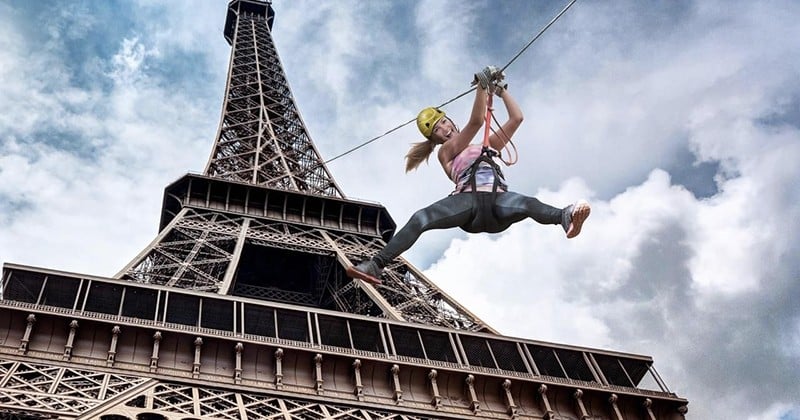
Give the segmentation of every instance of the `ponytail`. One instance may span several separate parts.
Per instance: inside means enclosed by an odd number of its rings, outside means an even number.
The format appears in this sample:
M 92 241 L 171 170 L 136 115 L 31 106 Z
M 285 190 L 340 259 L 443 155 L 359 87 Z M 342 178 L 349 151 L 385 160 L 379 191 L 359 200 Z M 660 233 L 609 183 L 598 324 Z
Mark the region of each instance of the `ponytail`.
M 421 164 L 423 160 L 427 162 L 431 153 L 435 150 L 436 143 L 430 140 L 414 143 L 406 156 L 406 172 L 416 169 Z

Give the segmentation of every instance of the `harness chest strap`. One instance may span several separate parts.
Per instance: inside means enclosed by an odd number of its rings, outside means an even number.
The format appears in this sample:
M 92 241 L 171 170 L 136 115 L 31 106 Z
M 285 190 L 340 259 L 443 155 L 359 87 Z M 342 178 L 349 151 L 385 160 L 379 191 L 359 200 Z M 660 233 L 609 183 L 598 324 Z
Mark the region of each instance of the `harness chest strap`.
M 489 140 L 491 128 L 492 108 L 493 97 L 490 93 L 487 100 L 487 109 L 485 119 L 485 123 L 483 143 L 481 154 L 471 165 L 469 169 L 469 185 L 471 186 L 473 194 L 477 192 L 476 175 L 482 162 L 486 162 L 493 171 L 492 200 L 494 200 L 500 181 L 503 176 L 499 166 L 493 159 L 498 154 L 490 148 Z M 468 185 L 464 185 L 459 192 L 463 192 Z
M 497 156 L 497 152 L 488 148 L 484 147 L 480 153 L 482 154 L 475 159 L 467 170 L 469 181 L 463 185 L 459 191 L 460 194 L 466 191 L 467 187 L 471 187 L 472 192 L 477 192 L 477 185 L 476 176 L 481 164 L 485 162 L 491 169 L 493 173 L 492 193 L 496 193 L 499 186 L 501 186 L 500 181 L 505 179 L 500 167 L 494 160 L 493 157 Z

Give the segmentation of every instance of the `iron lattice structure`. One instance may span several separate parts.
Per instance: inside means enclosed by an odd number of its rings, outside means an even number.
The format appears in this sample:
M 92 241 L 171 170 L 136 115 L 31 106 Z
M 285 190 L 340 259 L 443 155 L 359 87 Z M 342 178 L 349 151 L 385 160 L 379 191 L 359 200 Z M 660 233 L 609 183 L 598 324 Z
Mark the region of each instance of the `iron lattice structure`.
M 226 39 L 233 45 L 229 67 L 229 75 L 219 132 L 204 174 L 211 176 L 284 190 L 336 197 L 344 196 L 324 164 L 304 125 L 296 106 L 271 35 L 272 11 L 263 12 L 263 7 L 252 8 L 245 6 L 233 11 L 236 16 L 229 16 L 225 31 Z
M 342 311 L 479 331 L 491 331 L 487 325 L 441 290 L 418 270 L 401 259 L 386 270 L 384 285 L 377 287 L 363 285 L 357 288 L 344 276 L 342 266 L 374 254 L 392 234 L 395 225 L 383 207 L 346 199 L 325 167 L 298 113 L 270 32 L 274 15 L 268 3 L 242 0 L 231 5 L 225 27 L 225 37 L 232 46 L 228 81 L 219 132 L 203 177 L 187 176 L 167 188 L 160 235 L 115 276 L 119 278 L 223 294 L 237 293 L 332 308 Z M 303 264 L 327 264 L 328 269 L 310 275 L 306 285 L 292 290 L 279 283 L 265 287 L 238 281 L 242 262 L 272 253 L 271 248 L 292 259 L 285 251 L 303 253 Z
M 490 327 L 436 286 L 418 270 L 401 258 L 387 268 L 382 286 L 356 284 L 344 275 L 344 266 L 369 256 L 385 243 L 383 239 L 394 229 L 394 225 L 383 207 L 346 200 L 304 195 L 194 175 L 188 175 L 167 188 L 161 232 L 150 245 L 117 274 L 117 278 L 220 294 L 230 294 L 314 306 L 346 312 L 475 331 L 493 331 Z
M 50 418 L 120 420 L 237 419 L 347 419 L 351 420 L 448 418 L 525 419 L 683 419 L 687 401 L 670 392 L 646 356 L 503 337 L 444 292 L 408 262 L 399 258 L 385 270 L 380 287 L 346 278 L 344 267 L 374 254 L 392 235 L 396 225 L 382 205 L 346 199 L 325 166 L 299 115 L 270 34 L 274 13 L 267 0 L 234 0 L 229 3 L 224 35 L 232 47 L 228 80 L 219 131 L 204 175 L 186 175 L 165 188 L 159 235 L 111 279 L 5 263 L 0 281 L 0 420 Z

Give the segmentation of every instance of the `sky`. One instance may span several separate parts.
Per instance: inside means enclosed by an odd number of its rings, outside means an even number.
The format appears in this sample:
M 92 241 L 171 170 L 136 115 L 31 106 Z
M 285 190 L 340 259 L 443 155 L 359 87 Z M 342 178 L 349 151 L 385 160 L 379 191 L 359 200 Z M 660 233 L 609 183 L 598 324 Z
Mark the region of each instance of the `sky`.
M 514 136 L 520 162 L 504 170 L 511 189 L 561 208 L 583 197 L 592 203 L 592 213 L 579 237 L 567 241 L 561 228 L 524 221 L 499 234 L 467 234 L 458 230 L 428 232 L 403 256 L 469 309 L 504 335 L 649 355 L 670 390 L 689 400 L 689 419 L 800 420 L 800 64 L 800 2 L 732 0 L 610 1 L 580 0 L 506 70 L 509 90 L 521 105 L 526 120 Z M 188 172 L 202 173 L 217 133 L 230 49 L 222 35 L 227 1 L 76 1 L 47 4 L 25 0 L 1 0 L 0 5 L 0 261 L 111 277 L 156 236 L 164 187 Z M 442 104 L 468 89 L 474 73 L 487 65 L 504 66 L 566 5 L 566 1 L 360 1 L 275 0 L 274 39 L 301 115 L 324 160 L 409 121 L 423 107 Z M 417 209 L 445 196 L 453 188 L 435 160 L 406 175 L 403 158 L 411 142 L 422 140 L 413 123 L 328 165 L 347 197 L 381 202 L 400 226 Z M 456 123 L 465 124 L 472 101 L 468 96 L 443 107 Z M 497 118 L 506 116 L 498 102 Z

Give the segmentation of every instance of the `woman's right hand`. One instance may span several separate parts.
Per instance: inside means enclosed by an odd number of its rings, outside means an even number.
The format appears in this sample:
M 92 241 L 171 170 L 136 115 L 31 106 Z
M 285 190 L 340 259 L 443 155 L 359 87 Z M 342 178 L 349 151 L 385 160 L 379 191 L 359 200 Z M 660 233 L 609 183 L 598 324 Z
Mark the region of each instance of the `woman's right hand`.
M 497 80 L 501 80 L 504 78 L 504 74 L 495 66 L 487 66 L 475 74 L 472 84 L 473 86 L 478 85 L 485 89 L 491 91 L 493 86 L 493 82 Z

